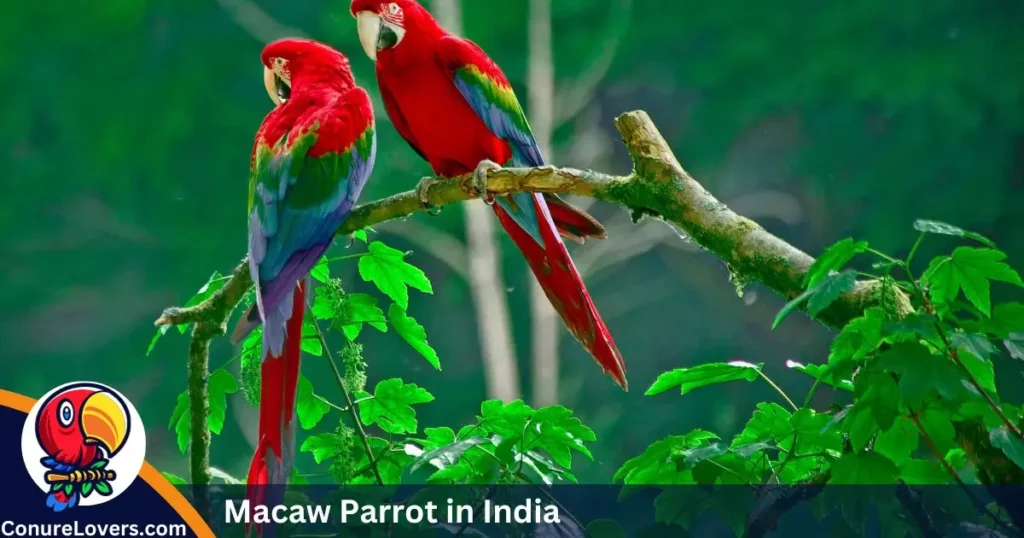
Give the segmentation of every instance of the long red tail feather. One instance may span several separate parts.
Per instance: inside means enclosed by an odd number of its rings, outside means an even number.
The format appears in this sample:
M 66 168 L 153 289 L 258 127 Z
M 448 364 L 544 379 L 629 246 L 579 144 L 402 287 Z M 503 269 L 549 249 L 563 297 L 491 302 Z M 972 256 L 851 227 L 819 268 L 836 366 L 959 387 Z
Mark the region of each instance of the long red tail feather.
M 593 217 L 583 210 L 572 205 L 553 194 L 545 194 L 544 197 L 554 225 L 562 236 L 582 244 L 585 238 L 605 239 L 607 235 L 605 228 Z
M 586 289 L 580 276 L 559 236 L 560 232 L 541 194 L 533 194 L 534 205 L 540 220 L 540 232 L 544 245 L 540 244 L 525 230 L 496 202 L 492 206 L 503 227 L 522 252 L 541 287 L 569 330 L 608 375 L 625 390 L 627 389 L 626 368 L 621 354 Z
M 294 458 L 294 425 L 296 396 L 301 357 L 302 326 L 305 311 L 306 283 L 301 281 L 294 291 L 292 315 L 287 324 L 285 341 L 281 356 L 276 357 L 268 351 L 261 367 L 261 390 L 259 411 L 258 444 L 247 476 L 247 496 L 251 505 L 262 504 L 276 504 L 267 500 L 268 485 L 277 484 L 274 493 L 286 485 Z M 261 530 L 257 524 L 257 534 L 261 534 Z

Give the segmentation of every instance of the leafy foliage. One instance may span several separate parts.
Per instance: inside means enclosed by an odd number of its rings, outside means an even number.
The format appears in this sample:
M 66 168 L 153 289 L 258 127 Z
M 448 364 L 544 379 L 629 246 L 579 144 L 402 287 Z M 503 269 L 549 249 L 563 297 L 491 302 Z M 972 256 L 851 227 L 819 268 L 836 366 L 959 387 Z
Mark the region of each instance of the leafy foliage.
M 704 510 L 720 514 L 739 536 L 752 524 L 736 499 L 714 495 L 714 486 L 809 485 L 837 484 L 888 485 L 952 484 L 977 479 L 979 459 L 962 440 L 967 430 L 979 429 L 1004 462 L 1003 476 L 986 475 L 989 481 L 1011 480 L 1024 472 L 1024 442 L 1020 430 L 1022 408 L 1000 401 L 995 363 L 1001 357 L 1000 342 L 1013 358 L 1024 336 L 1024 305 L 1010 301 L 992 305 L 992 281 L 1024 287 L 1002 252 L 983 236 L 932 220 L 914 223 L 921 236 L 906 259 L 894 258 L 849 237 L 832 246 L 808 269 L 802 293 L 780 309 L 775 326 L 800 307 L 814 318 L 857 286 L 860 275 L 874 280 L 881 305 L 866 309 L 839 330 L 823 363 L 786 362 L 788 368 L 804 376 L 811 385 L 800 405 L 764 372 L 763 365 L 743 361 L 715 362 L 671 370 L 660 375 L 644 394 L 650 398 L 678 388 L 681 395 L 730 382 L 764 382 L 779 394 L 779 401 L 758 403 L 743 428 L 729 437 L 702 428 L 658 440 L 620 466 L 612 480 L 628 487 L 663 486 L 653 508 L 659 525 L 688 528 Z M 441 363 L 422 326 L 409 315 L 409 286 L 429 294 L 433 291 L 424 274 L 405 260 L 406 254 L 373 240 L 365 253 L 320 261 L 315 270 L 316 287 L 311 312 L 303 328 L 303 351 L 329 360 L 346 397 L 345 406 L 329 402 L 306 376 L 299 376 L 295 413 L 303 430 L 312 430 L 299 445 L 326 474 L 293 473 L 292 484 L 305 484 L 318 475 L 340 484 L 396 484 L 419 480 L 438 485 L 463 484 L 575 483 L 573 455 L 593 459 L 589 446 L 597 437 L 569 408 L 557 405 L 536 409 L 521 401 L 485 400 L 475 421 L 460 428 L 421 426 L 416 412 L 436 399 L 427 389 L 397 377 L 381 380 L 368 390 L 363 348 L 357 341 L 367 324 L 380 332 L 397 334 L 438 371 Z M 971 239 L 985 247 L 959 247 L 932 260 L 919 279 L 914 278 L 913 254 L 929 233 Z M 224 366 L 210 375 L 210 430 L 218 434 L 223 427 L 228 395 L 238 391 L 240 385 Z M 242 343 L 240 371 L 246 402 L 258 404 L 261 336 L 257 330 Z M 348 292 L 330 272 L 331 261 L 358 258 L 360 276 L 391 301 L 385 311 L 374 294 Z M 170 423 L 182 452 L 188 447 L 191 423 L 188 393 L 181 393 Z M 863 534 L 864 501 L 830 497 L 822 502 L 839 502 L 848 533 Z M 876 501 L 885 526 L 898 533 L 907 529 L 893 498 Z M 816 391 L 830 389 L 849 397 L 849 402 L 820 410 L 811 404 Z M 596 536 L 622 536 L 625 530 L 611 522 L 594 521 L 587 528 Z M 343 340 L 338 368 L 319 324 Z M 847 267 L 860 257 L 877 257 L 870 270 Z M 333 430 L 323 432 L 321 426 L 337 410 Z M 700 485 L 704 488 L 666 488 L 680 485 Z
M 803 293 L 781 308 L 775 326 L 801 306 L 813 317 L 856 286 L 858 274 L 875 280 L 881 297 L 909 296 L 909 304 L 886 300 L 846 324 L 835 338 L 826 361 L 816 365 L 788 361 L 786 366 L 811 378 L 811 385 L 800 406 L 756 365 L 742 362 L 712 363 L 669 371 L 659 376 L 645 395 L 654 396 L 679 386 L 683 395 L 695 388 L 728 381 L 764 379 L 779 395 L 781 401 L 759 403 L 744 428 L 729 441 L 702 428 L 662 439 L 622 465 L 613 479 L 626 485 L 827 484 L 894 485 L 952 484 L 971 479 L 985 458 L 969 457 L 973 445 L 962 440 L 973 427 L 987 433 L 988 441 L 1012 463 L 987 481 L 1019 481 L 1024 474 L 1024 439 L 1021 435 L 1020 407 L 999 400 L 995 363 L 1002 355 L 996 344 L 1001 340 L 1012 358 L 1024 329 L 1024 305 L 1010 301 L 992 306 L 992 282 L 1024 287 L 1018 275 L 991 241 L 973 232 L 934 221 L 917 221 L 913 227 L 922 234 L 906 259 L 898 259 L 871 248 L 867 242 L 845 239 L 828 248 L 806 272 Z M 702 512 L 709 509 L 722 515 L 742 534 L 746 515 L 731 513 L 715 497 L 696 490 L 663 489 L 655 504 L 661 522 L 686 527 Z M 929 233 L 966 238 L 986 246 L 957 246 L 951 254 L 934 258 L 919 280 L 914 277 L 913 255 Z M 825 386 L 852 396 L 847 404 L 816 410 L 812 405 L 814 393 Z M 854 535 L 863 534 L 863 519 L 853 501 L 840 499 L 845 524 Z M 888 525 L 906 530 L 892 499 L 880 499 L 876 502 Z M 871 272 L 847 267 L 857 256 L 875 256 Z
M 374 283 L 380 291 L 395 301 L 404 311 L 408 306 L 408 288 L 412 287 L 424 293 L 433 293 L 431 285 L 423 271 L 407 263 L 404 259 L 406 254 L 388 246 L 380 241 L 374 241 L 368 245 L 368 255 L 361 257 L 358 265 L 360 277 L 365 281 Z
M 210 431 L 214 434 L 220 434 L 226 418 L 227 402 L 227 396 L 238 391 L 239 387 L 235 377 L 224 369 L 218 369 L 210 375 L 208 383 L 209 405 L 209 412 L 207 419 Z M 169 425 L 175 432 L 179 449 L 184 455 L 191 440 L 191 405 L 187 389 L 178 395 L 177 404 L 172 413 Z

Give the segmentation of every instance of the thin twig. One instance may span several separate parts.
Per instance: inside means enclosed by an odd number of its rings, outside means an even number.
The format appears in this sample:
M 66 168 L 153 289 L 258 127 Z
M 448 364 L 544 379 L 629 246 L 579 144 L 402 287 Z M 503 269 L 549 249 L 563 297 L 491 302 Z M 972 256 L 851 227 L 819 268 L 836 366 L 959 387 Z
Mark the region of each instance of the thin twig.
M 960 477 L 956 471 L 940 452 L 934 442 L 921 423 L 916 412 L 908 406 L 909 417 L 917 428 L 920 434 L 936 458 L 955 482 L 962 488 L 976 508 L 990 516 L 996 523 L 1005 528 L 1012 533 L 1013 529 L 1009 527 L 1004 523 L 990 510 L 986 504 L 976 497 L 969 487 Z
M 776 392 L 780 394 L 793 409 L 794 411 L 798 411 L 800 409 L 786 393 L 778 385 L 759 369 L 755 371 L 757 371 L 758 375 L 768 383 Z
M 365 450 L 376 479 L 379 485 L 385 485 L 384 481 L 375 460 L 367 435 L 359 417 L 358 411 L 348 390 L 344 382 L 344 378 L 339 370 L 327 343 L 324 334 L 314 316 L 312 323 L 316 329 L 319 340 L 330 365 L 338 385 L 345 399 L 348 410 L 356 428 Z M 307 294 L 307 303 L 311 309 L 313 305 L 309 302 Z
M 1024 440 L 1024 435 L 1016 426 L 1003 412 L 960 358 L 958 352 L 951 344 L 940 321 L 936 315 L 934 326 L 947 354 L 960 368 L 965 377 L 982 396 L 988 405 L 996 414 L 1011 432 L 1020 439 Z M 914 277 L 908 264 L 904 262 L 902 266 L 904 271 L 919 295 L 927 312 L 934 312 L 933 306 L 929 300 L 925 291 L 921 285 Z M 921 241 L 919 237 L 912 251 L 916 250 Z

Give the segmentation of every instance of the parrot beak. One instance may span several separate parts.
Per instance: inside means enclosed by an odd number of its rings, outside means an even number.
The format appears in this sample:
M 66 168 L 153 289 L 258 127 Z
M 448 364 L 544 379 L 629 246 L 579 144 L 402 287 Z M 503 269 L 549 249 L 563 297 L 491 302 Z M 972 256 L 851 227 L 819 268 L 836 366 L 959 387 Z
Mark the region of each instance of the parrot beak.
M 290 86 L 286 80 L 279 76 L 270 68 L 264 67 L 263 80 L 269 97 L 276 106 L 280 105 L 290 98 Z
M 362 46 L 366 54 L 372 61 L 376 61 L 377 43 L 383 26 L 383 22 L 379 15 L 373 13 L 368 11 L 362 11 L 356 14 L 358 35 Z
M 109 457 L 118 452 L 123 445 L 128 435 L 128 414 L 125 408 L 115 396 L 107 392 L 99 391 L 89 396 L 84 402 L 81 413 L 81 424 L 86 443 L 93 444 L 99 444 L 105 448 Z
M 393 25 L 385 21 L 377 14 L 367 11 L 361 11 L 356 15 L 359 38 L 364 51 L 372 61 L 376 61 L 378 51 L 397 46 L 405 36 L 405 29 L 400 26 Z

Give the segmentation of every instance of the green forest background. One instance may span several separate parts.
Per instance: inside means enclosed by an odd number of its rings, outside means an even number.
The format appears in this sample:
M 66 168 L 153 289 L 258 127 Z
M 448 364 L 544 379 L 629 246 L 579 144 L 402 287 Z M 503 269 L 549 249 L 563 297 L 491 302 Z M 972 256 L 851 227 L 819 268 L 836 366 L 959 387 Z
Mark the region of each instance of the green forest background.
M 867 239 L 880 250 L 904 255 L 914 237 L 914 218 L 941 219 L 995 239 L 1017 268 L 1024 260 L 1024 91 L 1024 3 L 1011 0 L 918 0 L 839 2 L 722 0 L 709 2 L 551 0 L 544 15 L 550 18 L 552 61 L 544 66 L 555 85 L 546 118 L 537 118 L 527 91 L 538 56 L 528 43 L 537 15 L 526 0 L 464 0 L 461 5 L 462 34 L 476 41 L 503 67 L 534 123 L 551 123 L 553 164 L 626 174 L 630 163 L 611 122 L 621 112 L 644 108 L 668 139 L 684 167 L 721 200 L 812 255 L 846 235 Z M 358 81 L 378 99 L 371 63 L 360 50 L 347 2 L 315 0 L 72 0 L 58 7 L 46 2 L 11 2 L 0 20 L 0 71 L 4 84 L 0 152 L 4 165 L 0 244 L 0 387 L 37 397 L 59 383 L 85 379 L 112 384 L 136 404 L 147 426 L 149 462 L 186 477 L 186 460 L 166 426 L 178 394 L 185 389 L 186 337 L 171 331 L 148 358 L 144 355 L 162 308 L 186 301 L 214 270 L 229 272 L 245 253 L 247 166 L 255 130 L 271 105 L 261 82 L 259 52 L 268 39 L 301 34 L 330 43 L 350 56 Z M 570 407 L 597 432 L 593 462 L 581 460 L 574 470 L 581 482 L 606 482 L 622 462 L 665 434 L 704 426 L 725 435 L 738 431 L 770 389 L 760 384 L 727 385 L 677 398 L 644 398 L 643 391 L 665 369 L 736 358 L 760 363 L 785 389 L 807 387 L 808 378 L 787 372 L 785 361 L 822 362 L 833 334 L 800 315 L 770 330 L 782 299 L 755 285 L 740 297 L 723 264 L 656 222 L 633 227 L 620 209 L 596 203 L 591 209 L 613 233 L 608 241 L 569 246 L 627 362 L 631 392 L 617 390 L 559 325 L 557 401 Z M 474 307 L 466 274 L 463 211 L 452 206 L 437 217 L 422 216 L 378 227 L 379 239 L 415 253 L 408 260 L 424 269 L 434 284 L 435 296 L 413 295 L 409 310 L 425 327 L 445 370 L 439 374 L 395 335 L 363 331 L 370 384 L 394 375 L 429 389 L 439 400 L 419 411 L 420 426 L 465 425 L 498 388 L 485 383 Z M 534 402 L 529 272 L 509 240 L 498 238 L 523 399 Z M 429 170 L 396 134 L 378 105 L 380 156 L 364 201 L 411 189 Z M 255 414 L 238 392 L 229 398 L 228 422 L 213 446 L 213 464 L 236 477 L 245 474 L 256 428 Z M 369 291 L 353 264 L 332 267 L 352 291 Z M 213 368 L 236 353 L 223 339 L 214 344 Z M 305 370 L 315 384 L 324 361 L 307 356 Z M 1014 372 L 1000 391 L 1024 389 L 1023 378 Z

